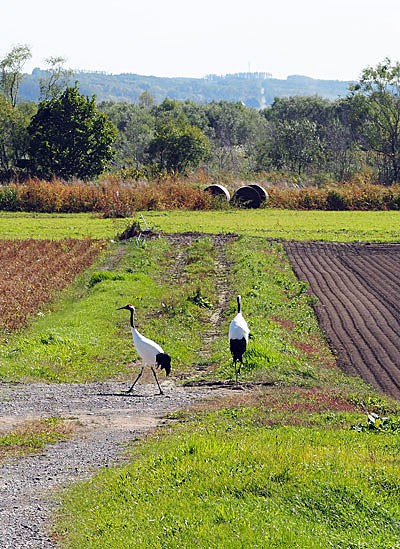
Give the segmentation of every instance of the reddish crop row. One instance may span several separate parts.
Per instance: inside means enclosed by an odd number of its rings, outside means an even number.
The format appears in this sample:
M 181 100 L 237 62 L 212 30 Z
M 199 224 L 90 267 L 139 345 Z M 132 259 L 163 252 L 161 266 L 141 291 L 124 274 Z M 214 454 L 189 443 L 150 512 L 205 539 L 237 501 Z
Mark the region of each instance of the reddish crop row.
M 384 186 L 370 183 L 362 184 L 352 184 L 348 183 L 324 188 L 309 187 L 296 189 L 290 188 L 279 188 L 267 189 L 270 197 L 269 206 L 271 207 L 306 210 L 332 210 L 336 211 L 347 210 L 400 210 L 400 185 Z
M 42 305 L 48 302 L 59 291 L 65 288 L 78 274 L 91 265 L 103 247 L 103 243 L 98 241 L 66 239 L 61 241 L 37 240 L 2 240 L 0 250 L 0 263 L 2 267 L 0 274 L 0 320 L 1 332 L 19 329 L 27 323 L 29 317 L 37 313 Z

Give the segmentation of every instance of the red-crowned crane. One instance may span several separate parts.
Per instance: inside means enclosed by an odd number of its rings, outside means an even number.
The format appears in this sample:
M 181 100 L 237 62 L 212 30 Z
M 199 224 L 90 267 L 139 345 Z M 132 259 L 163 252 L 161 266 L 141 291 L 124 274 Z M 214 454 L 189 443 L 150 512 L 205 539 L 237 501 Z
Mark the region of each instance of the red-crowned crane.
M 236 382 L 238 381 L 238 377 L 240 373 L 240 369 L 243 364 L 243 355 L 245 352 L 247 347 L 249 336 L 249 329 L 247 323 L 242 314 L 241 296 L 237 295 L 237 302 L 238 310 L 236 315 L 231 322 L 229 328 L 229 339 L 230 349 L 233 359 L 235 370 Z M 239 361 L 239 367 L 236 366 Z
M 150 339 L 144 336 L 137 331 L 134 324 L 134 319 L 135 309 L 133 305 L 129 304 L 119 308 L 116 310 L 126 309 L 130 311 L 130 323 L 134 345 L 138 353 L 142 360 L 142 365 L 139 374 L 127 392 L 128 393 L 132 392 L 135 385 L 142 375 L 145 366 L 148 365 L 150 366 L 161 395 L 164 394 L 159 383 L 154 366 L 155 366 L 165 370 L 167 377 L 171 370 L 171 357 L 163 351 L 162 347 Z

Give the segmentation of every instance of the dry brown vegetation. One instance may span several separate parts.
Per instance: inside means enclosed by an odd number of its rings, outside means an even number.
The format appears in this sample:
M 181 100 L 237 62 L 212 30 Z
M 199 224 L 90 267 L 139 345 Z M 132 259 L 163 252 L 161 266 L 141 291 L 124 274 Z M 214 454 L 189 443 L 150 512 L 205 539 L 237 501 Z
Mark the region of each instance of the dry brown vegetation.
M 25 325 L 29 317 L 37 313 L 42 305 L 48 302 L 59 291 L 65 288 L 75 277 L 92 263 L 103 247 L 103 243 L 98 241 L 66 239 L 61 241 L 39 240 L 2 240 L 0 250 L 0 263 L 2 267 L 0 274 L 0 324 L 3 332 L 19 329 Z
M 216 202 L 204 189 L 213 181 L 202 178 L 165 177 L 155 181 L 125 181 L 114 178 L 97 183 L 72 182 L 68 183 L 56 180 L 49 182 L 32 180 L 19 184 L 11 184 L 0 188 L 0 210 L 17 211 L 54 212 L 74 213 L 83 212 L 95 212 L 108 217 L 127 217 L 140 210 L 172 210 L 182 208 L 189 210 L 205 210 L 225 206 L 220 200 Z M 384 186 L 368 182 L 354 180 L 345 184 L 332 184 L 320 188 L 312 187 L 299 188 L 266 179 L 259 182 L 267 190 L 269 197 L 266 207 L 309 210 L 400 210 L 400 185 Z M 231 194 L 240 186 L 249 183 L 237 181 L 229 181 L 226 185 Z

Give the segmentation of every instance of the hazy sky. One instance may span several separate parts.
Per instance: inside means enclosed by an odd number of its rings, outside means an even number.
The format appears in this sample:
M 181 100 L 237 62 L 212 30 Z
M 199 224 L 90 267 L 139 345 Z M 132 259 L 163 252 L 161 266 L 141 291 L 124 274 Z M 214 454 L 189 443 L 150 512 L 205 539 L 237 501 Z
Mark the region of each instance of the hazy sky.
M 66 68 L 104 71 L 116 74 L 126 72 L 144 75 L 201 77 L 210 73 L 223 74 L 236 72 L 257 71 L 271 72 L 275 78 L 285 78 L 289 75 L 297 74 L 324 79 L 357 80 L 363 68 L 375 65 L 386 57 L 400 62 L 400 42 L 399 38 L 400 0 L 250 0 L 238 2 L 234 0 L 125 0 L 69 0 L 61 2 L 54 0 L 0 0 L 0 58 L 4 57 L 15 44 L 28 44 L 33 52 L 32 60 L 24 66 L 27 73 L 35 67 L 45 68 L 45 58 L 59 56 L 66 58 Z

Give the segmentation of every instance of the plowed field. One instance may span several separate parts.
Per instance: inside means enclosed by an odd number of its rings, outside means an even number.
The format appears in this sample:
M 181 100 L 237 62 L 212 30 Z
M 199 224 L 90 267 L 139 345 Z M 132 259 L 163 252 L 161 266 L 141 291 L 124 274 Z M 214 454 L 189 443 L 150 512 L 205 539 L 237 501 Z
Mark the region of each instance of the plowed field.
M 311 293 L 318 297 L 318 302 L 315 308 L 320 324 L 337 357 L 338 364 L 347 372 L 360 376 L 367 382 L 399 400 L 400 397 L 400 244 L 345 244 L 310 242 L 286 242 L 284 246 L 298 278 L 309 283 Z

